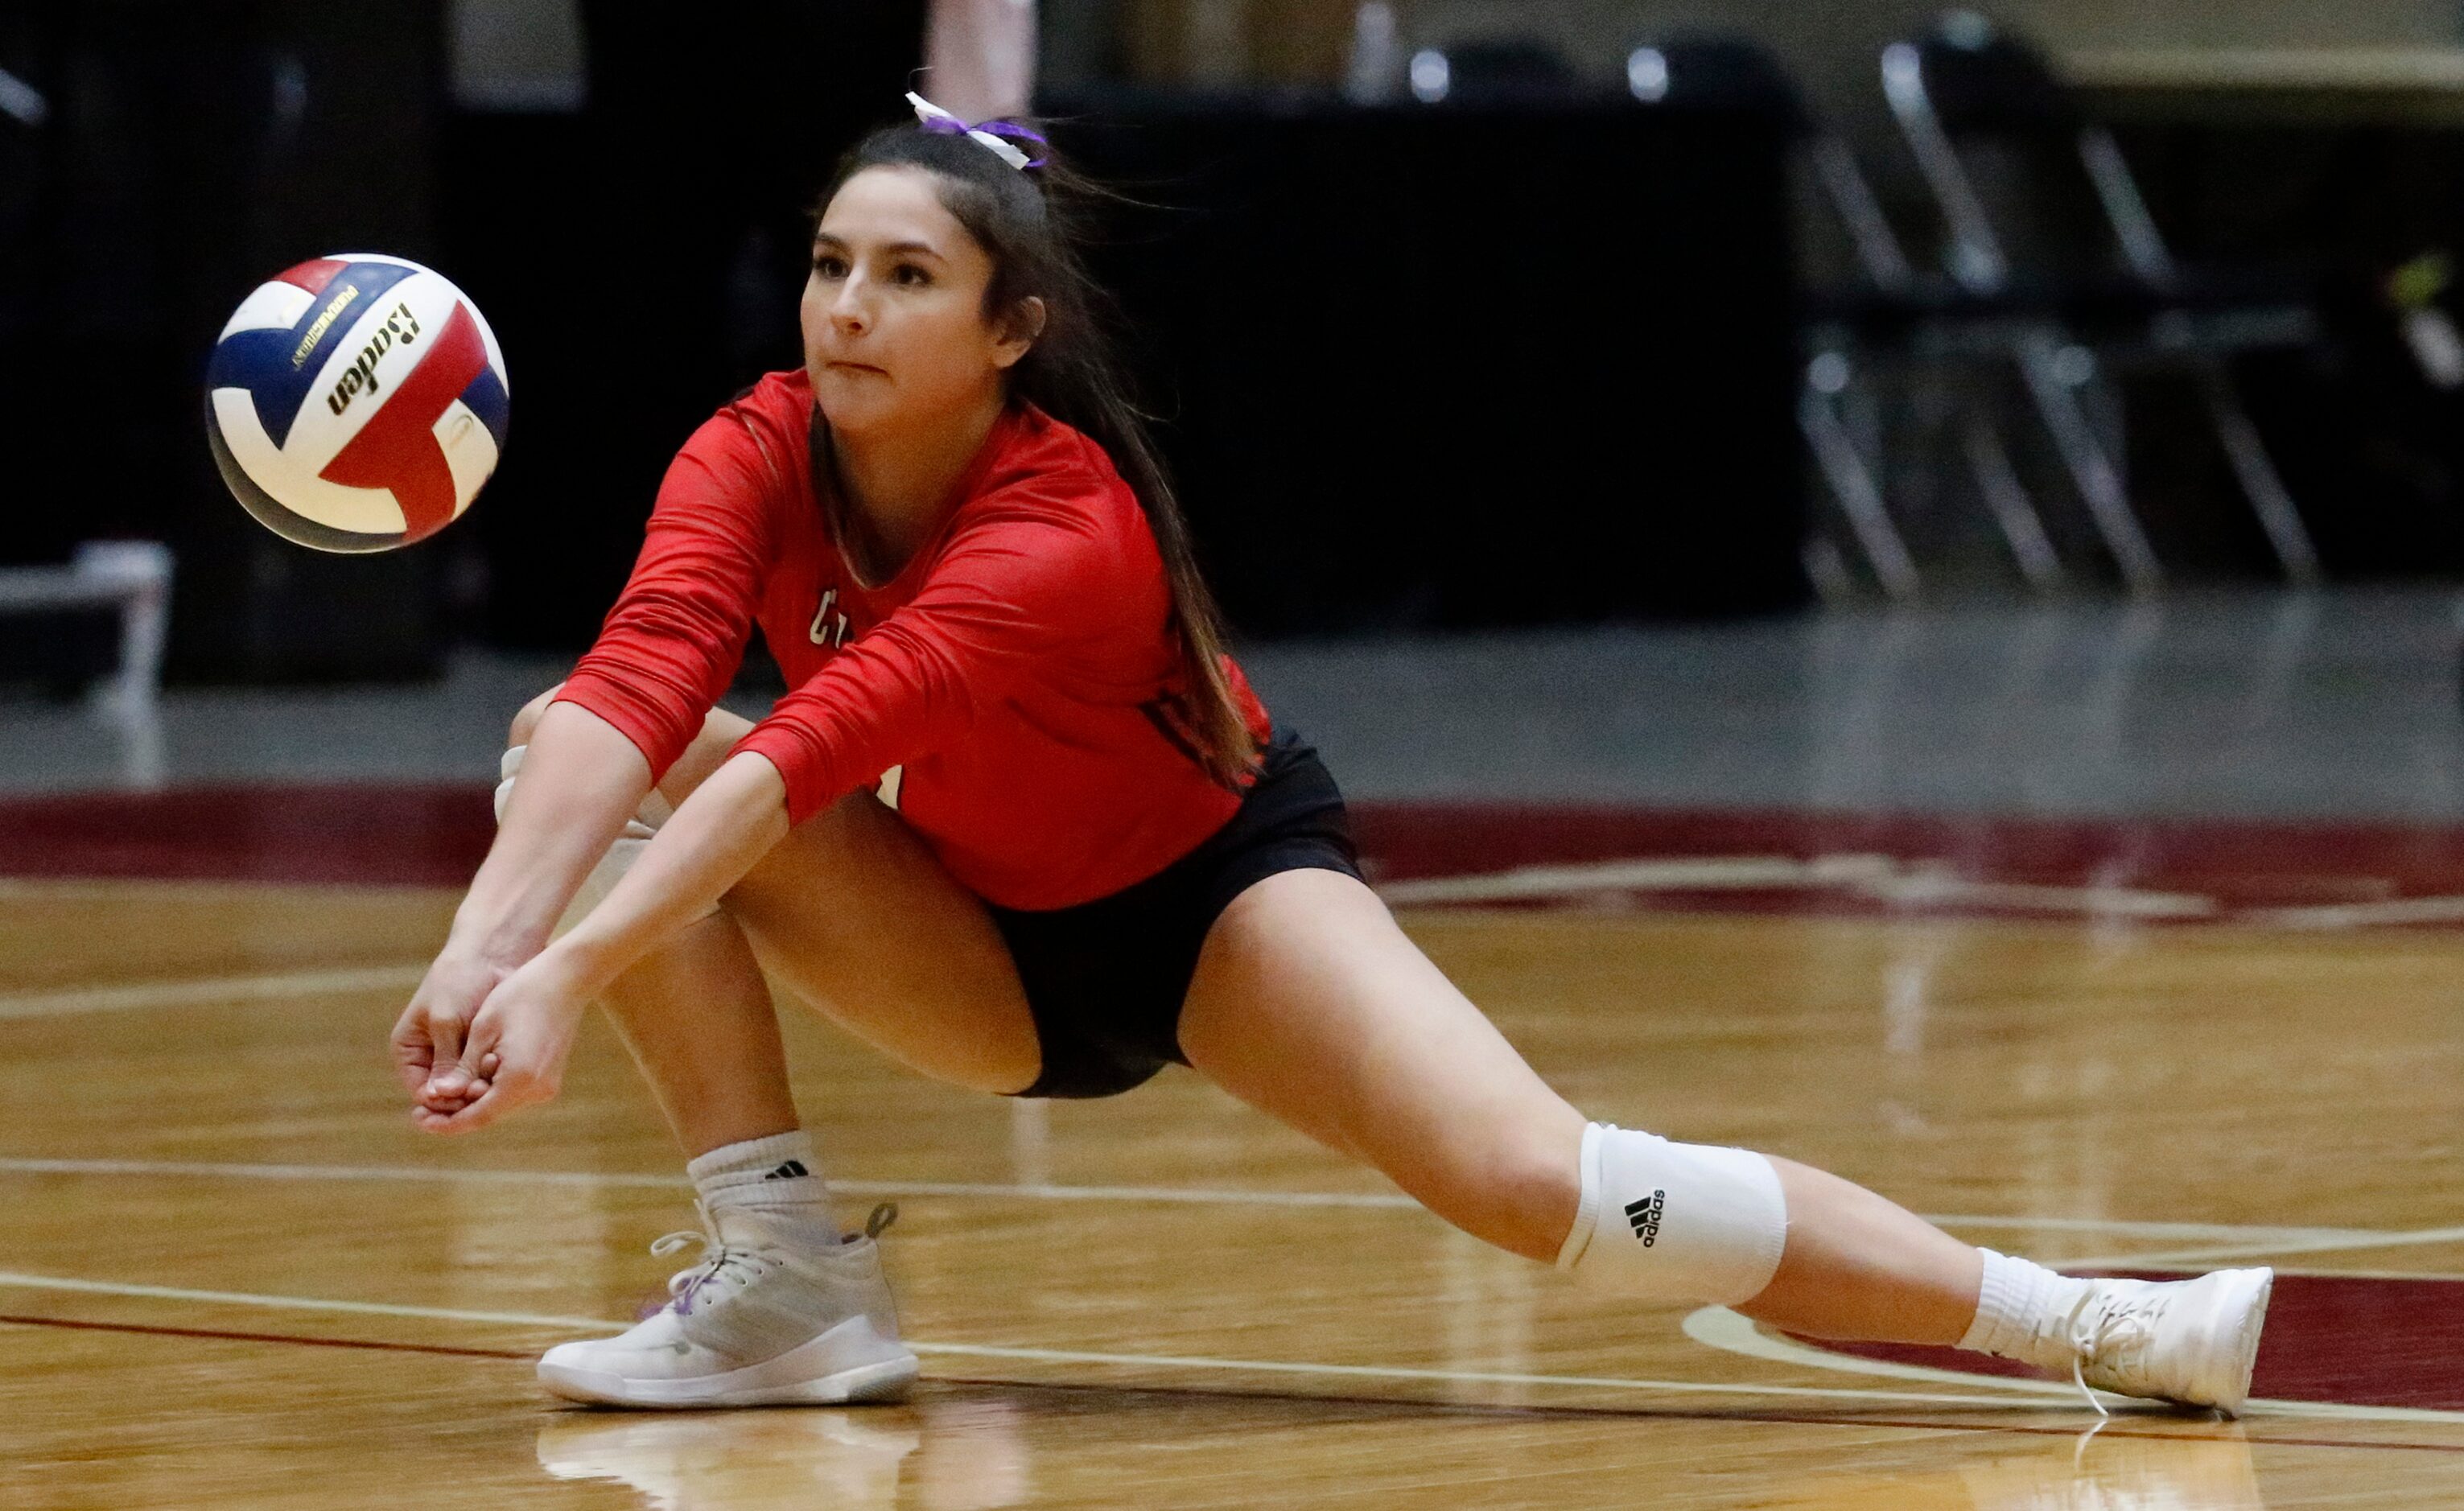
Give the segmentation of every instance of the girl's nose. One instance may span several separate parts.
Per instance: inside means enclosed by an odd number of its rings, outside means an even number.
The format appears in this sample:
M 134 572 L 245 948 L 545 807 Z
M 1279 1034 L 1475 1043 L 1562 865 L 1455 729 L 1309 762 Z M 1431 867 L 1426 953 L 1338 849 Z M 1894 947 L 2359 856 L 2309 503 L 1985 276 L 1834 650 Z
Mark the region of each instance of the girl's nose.
M 860 333 L 869 326 L 868 299 L 863 289 L 860 275 L 851 275 L 841 282 L 829 304 L 828 315 L 835 327 L 846 333 Z

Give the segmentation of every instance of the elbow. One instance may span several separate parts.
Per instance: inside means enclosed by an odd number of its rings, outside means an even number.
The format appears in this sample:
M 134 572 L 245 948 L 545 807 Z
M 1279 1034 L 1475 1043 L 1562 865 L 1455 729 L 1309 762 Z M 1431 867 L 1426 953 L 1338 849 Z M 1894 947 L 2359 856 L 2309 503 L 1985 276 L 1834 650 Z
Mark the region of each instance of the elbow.
M 564 683 L 560 681 L 523 706 L 515 715 L 509 728 L 508 744 L 515 747 L 527 745 L 545 712 L 561 692 Z

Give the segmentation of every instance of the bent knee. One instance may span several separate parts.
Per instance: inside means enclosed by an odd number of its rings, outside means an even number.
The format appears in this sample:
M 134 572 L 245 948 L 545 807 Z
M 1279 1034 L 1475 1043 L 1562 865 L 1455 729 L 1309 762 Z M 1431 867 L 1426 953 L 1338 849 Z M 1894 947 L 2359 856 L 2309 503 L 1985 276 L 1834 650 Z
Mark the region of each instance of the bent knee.
M 539 721 L 565 685 L 560 681 L 523 706 L 511 720 L 508 742 L 511 747 L 527 745 Z

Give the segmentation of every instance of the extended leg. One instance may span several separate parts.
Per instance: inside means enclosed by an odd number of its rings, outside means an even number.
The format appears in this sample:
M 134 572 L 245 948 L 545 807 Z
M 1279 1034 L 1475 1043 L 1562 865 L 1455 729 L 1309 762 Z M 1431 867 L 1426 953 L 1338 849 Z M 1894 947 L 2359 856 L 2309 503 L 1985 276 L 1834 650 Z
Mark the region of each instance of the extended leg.
M 1210 934 L 1181 1023 L 1181 1042 L 1195 1066 L 1236 1095 L 1382 1171 L 1417 1199 L 1465 1231 L 1528 1258 L 1553 1262 L 1564 1248 L 1580 1203 L 1584 1117 L 1543 1083 L 1497 1030 L 1412 943 L 1366 887 L 1331 871 L 1288 871 L 1241 896 Z M 1955 1343 L 1976 1310 L 1978 1254 L 1877 1194 L 1793 1162 L 1774 1161 L 1789 1206 L 1788 1243 L 1771 1283 L 1743 1309 L 1782 1325 L 1832 1336 Z
M 1180 1040 L 1193 1065 L 1242 1099 L 1376 1167 L 1441 1216 L 1477 1236 L 1532 1259 L 1556 1259 L 1626 1293 L 1664 1301 L 1726 1302 L 1761 1320 L 1815 1335 L 1978 1347 L 2044 1364 L 2079 1359 L 2090 1382 L 2125 1391 L 2236 1407 L 2246 1390 L 2266 1292 L 2265 1271 L 2227 1272 L 2177 1286 L 2076 1281 L 1969 1247 L 1879 1195 L 1795 1163 L 1586 1125 L 1403 935 L 1365 886 L 1331 871 L 1291 871 L 1271 877 L 1241 896 L 1211 931 L 1181 1018 Z

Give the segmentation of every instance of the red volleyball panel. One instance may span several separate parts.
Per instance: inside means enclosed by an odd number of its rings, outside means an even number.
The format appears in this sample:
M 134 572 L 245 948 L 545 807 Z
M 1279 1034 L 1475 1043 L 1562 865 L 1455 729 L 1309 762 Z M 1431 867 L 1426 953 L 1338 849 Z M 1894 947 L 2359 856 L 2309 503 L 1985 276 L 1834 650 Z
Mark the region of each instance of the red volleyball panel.
M 454 482 L 432 426 L 487 364 L 485 344 L 468 308 L 459 302 L 429 348 L 361 430 L 319 474 L 325 479 L 344 486 L 390 489 L 405 517 L 407 533 L 413 540 L 432 533 L 452 520 L 456 496 Z
M 320 294 L 331 280 L 348 265 L 338 259 L 320 258 L 302 262 L 277 274 L 275 280 L 290 283 L 313 294 Z

